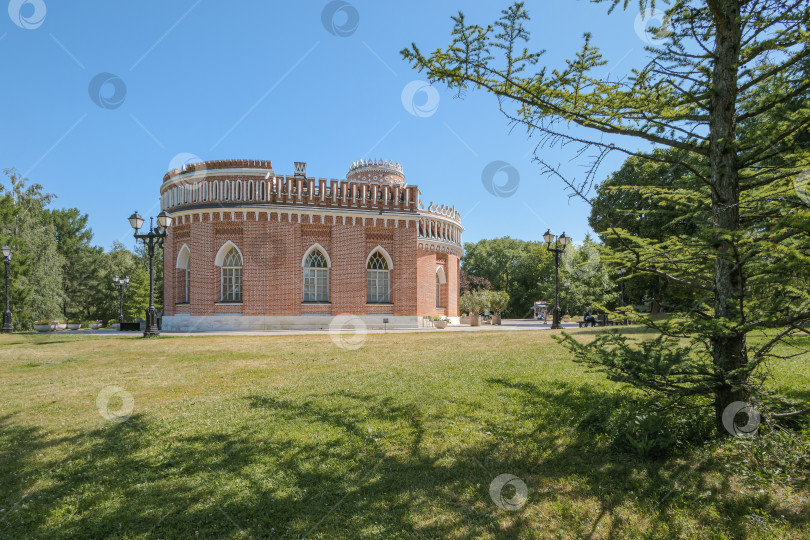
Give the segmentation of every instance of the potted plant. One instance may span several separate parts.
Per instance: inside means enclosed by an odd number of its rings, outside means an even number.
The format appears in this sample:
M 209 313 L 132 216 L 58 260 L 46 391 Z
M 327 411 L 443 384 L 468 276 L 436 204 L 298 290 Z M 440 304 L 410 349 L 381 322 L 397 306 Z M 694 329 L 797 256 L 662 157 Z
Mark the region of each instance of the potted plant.
M 96 320 L 94 321 L 88 321 L 87 325 L 90 329 L 94 330 L 98 329 L 102 327 L 102 321 L 100 320 Z
M 501 314 L 507 307 L 509 300 L 509 295 L 504 291 L 487 291 L 488 306 L 493 312 L 492 320 L 491 324 L 496 325 L 501 325 Z
M 441 316 L 432 316 L 434 327 L 438 329 L 442 329 L 446 328 L 447 324 L 449 323 L 449 319 L 447 317 Z
M 468 316 L 461 319 L 463 323 L 467 323 L 471 326 L 480 326 L 480 312 L 478 309 L 480 302 L 478 299 L 481 294 L 477 291 L 467 291 L 459 298 L 459 305 L 462 312 L 468 314 Z
M 81 321 L 75 320 L 68 320 L 67 325 L 67 329 L 70 330 L 78 330 L 80 329 L 82 325 Z
M 477 291 L 471 291 L 470 294 L 469 304 L 470 310 L 470 326 L 481 326 L 481 314 L 487 309 L 488 297 L 488 291 L 484 290 L 479 290 Z
M 461 313 L 460 322 L 462 324 L 470 324 L 470 319 L 469 315 L 470 309 L 470 298 L 471 292 L 469 291 L 462 294 L 459 299 L 459 308 Z
M 113 329 L 118 330 L 119 328 L 119 324 L 117 319 L 109 319 L 107 323 L 107 327 Z
M 35 321 L 33 325 L 35 331 L 40 332 L 48 332 L 56 330 L 56 325 L 49 320 L 45 319 L 46 320 Z

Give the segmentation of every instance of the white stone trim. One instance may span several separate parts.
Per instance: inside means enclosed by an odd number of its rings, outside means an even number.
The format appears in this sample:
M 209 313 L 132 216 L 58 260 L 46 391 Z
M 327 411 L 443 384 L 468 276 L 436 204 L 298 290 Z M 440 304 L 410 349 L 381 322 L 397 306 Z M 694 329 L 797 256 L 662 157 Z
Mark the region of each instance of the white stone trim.
M 394 269 L 392 257 L 390 255 L 381 245 L 378 245 L 370 251 L 365 261 L 364 268 L 367 268 L 369 260 L 376 251 L 380 251 L 383 255 L 387 262 L 389 268 L 387 269 L 390 271 Z
M 309 314 L 293 316 L 279 316 L 245 315 L 233 313 L 222 313 L 217 315 L 196 316 L 185 314 L 179 314 L 162 317 L 162 332 L 168 333 L 173 332 L 239 331 L 305 330 L 315 330 L 328 331 L 335 317 L 330 314 Z M 358 317 L 365 323 L 367 330 L 415 329 L 420 327 L 421 316 L 397 316 L 389 314 L 369 314 Z M 387 325 L 382 322 L 384 318 L 389 320 Z
M 216 267 L 221 267 L 224 261 L 224 257 L 231 247 L 235 248 L 239 254 L 244 266 L 244 257 L 241 251 L 236 244 L 229 240 L 228 239 L 221 247 L 218 251 L 214 263 Z
M 180 249 L 178 255 L 176 263 L 176 268 L 179 269 L 186 270 L 190 269 L 190 255 L 191 257 L 190 249 L 185 242 Z
M 436 271 L 436 275 L 438 279 L 440 284 L 446 284 L 447 282 L 446 274 L 443 266 L 439 265 Z
M 327 264 L 327 268 L 331 268 L 331 260 L 329 255 L 326 249 L 318 243 L 316 242 L 306 250 L 301 260 L 301 266 L 304 267 L 306 259 L 311 252 L 316 249 L 320 250 L 324 254 Z

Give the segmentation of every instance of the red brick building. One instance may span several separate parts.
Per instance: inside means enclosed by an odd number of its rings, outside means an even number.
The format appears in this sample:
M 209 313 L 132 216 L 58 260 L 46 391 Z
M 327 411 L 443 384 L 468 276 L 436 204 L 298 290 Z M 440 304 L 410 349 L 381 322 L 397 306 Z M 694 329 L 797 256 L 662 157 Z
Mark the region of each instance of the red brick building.
M 424 325 L 424 318 L 435 315 L 458 317 L 459 261 L 462 251 L 460 215 L 454 208 L 430 203 L 425 210 L 417 185 L 407 185 L 400 164 L 372 160 L 353 163 L 344 180 L 306 177 L 306 164 L 296 162 L 293 176 L 277 176 L 270 161 L 229 160 L 195 163 L 166 173 L 161 188 L 161 206 L 174 217 L 164 248 L 164 331 L 311 328 L 327 328 L 336 315 L 360 316 L 369 328 L 382 327 L 386 318 L 388 328 L 415 328 Z

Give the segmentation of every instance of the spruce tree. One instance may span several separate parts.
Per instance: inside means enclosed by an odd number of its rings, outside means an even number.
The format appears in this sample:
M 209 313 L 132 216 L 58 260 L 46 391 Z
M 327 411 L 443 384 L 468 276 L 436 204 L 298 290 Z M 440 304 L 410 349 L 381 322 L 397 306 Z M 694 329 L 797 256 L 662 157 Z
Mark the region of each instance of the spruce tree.
M 700 293 L 691 310 L 660 324 L 647 319 L 646 323 L 660 332 L 658 339 L 633 345 L 624 335 L 602 335 L 589 347 L 569 338 L 568 343 L 582 361 L 604 368 L 613 376 L 667 399 L 666 405 L 677 405 L 687 399 L 711 396 L 717 430 L 723 433 L 723 412 L 735 402 L 752 400 L 752 374 L 780 343 L 803 331 L 810 320 L 810 298 L 808 291 L 808 234 L 810 226 L 810 193 L 806 171 L 810 171 L 807 151 L 799 144 L 810 123 L 807 70 L 810 9 L 806 0 L 677 0 L 667 5 L 664 27 L 651 29 L 666 40 L 647 48 L 648 62 L 623 80 L 600 74 L 606 62 L 587 34 L 581 49 L 560 69 L 550 70 L 541 64 L 543 53 L 529 51 L 528 13 L 521 1 L 502 11 L 502 17 L 487 27 L 468 23 L 462 13 L 455 17 L 449 46 L 426 55 L 414 44 L 401 54 L 431 80 L 458 90 L 481 89 L 496 95 L 505 114 L 543 142 L 577 142 L 596 157 L 585 179 L 574 179 L 536 154 L 536 160 L 548 175 L 562 179 L 574 195 L 588 200 L 601 161 L 612 151 L 685 169 L 700 186 L 687 195 L 707 214 L 692 235 L 670 234 L 659 240 L 634 236 L 617 224 L 606 227 L 624 252 L 623 259 L 633 274 L 658 277 Z M 637 153 L 631 145 L 643 140 L 671 153 Z M 768 335 L 756 348 L 749 349 L 749 335 Z M 605 0 L 611 7 L 628 7 L 629 0 Z M 568 124 L 585 129 L 592 137 L 567 129 Z M 655 7 L 654 1 L 640 0 L 640 9 Z

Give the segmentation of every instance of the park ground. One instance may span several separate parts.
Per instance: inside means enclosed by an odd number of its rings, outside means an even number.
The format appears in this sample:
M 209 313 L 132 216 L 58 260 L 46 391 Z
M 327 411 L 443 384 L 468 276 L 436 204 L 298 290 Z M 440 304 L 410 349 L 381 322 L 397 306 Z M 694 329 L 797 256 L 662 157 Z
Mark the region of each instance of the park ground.
M 651 426 L 637 395 L 576 363 L 548 331 L 369 334 L 355 351 L 337 347 L 328 335 L 164 337 L 146 340 L 131 336 L 0 335 L 0 538 L 651 538 L 810 538 L 810 425 L 796 421 L 789 430 L 762 428 L 757 439 L 696 437 L 711 429 L 711 420 L 693 411 L 670 417 L 664 430 Z M 790 399 L 810 400 L 810 365 L 807 355 L 769 363 L 767 390 Z M 497 500 L 489 492 L 494 478 L 511 473 L 527 486 L 528 498 L 523 502 L 513 481 Z M 570 333 L 587 340 L 600 329 L 572 329 Z M 621 331 L 644 339 L 641 329 L 624 326 Z M 667 436 L 663 450 L 653 443 Z

